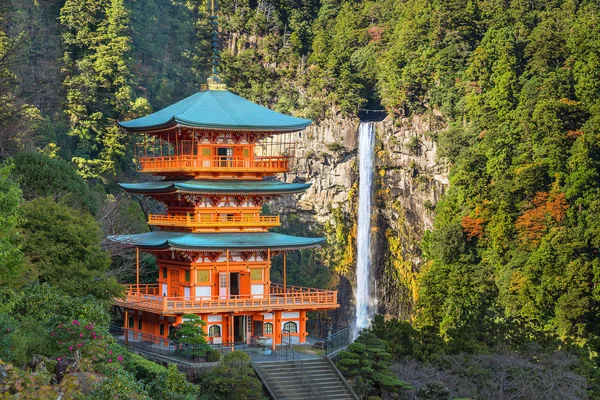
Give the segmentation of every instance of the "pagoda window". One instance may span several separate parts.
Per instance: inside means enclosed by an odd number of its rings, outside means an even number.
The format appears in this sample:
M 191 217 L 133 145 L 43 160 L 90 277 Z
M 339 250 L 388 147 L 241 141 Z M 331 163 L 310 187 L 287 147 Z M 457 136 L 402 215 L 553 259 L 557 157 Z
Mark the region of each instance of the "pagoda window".
M 219 325 L 211 325 L 209 329 L 209 337 L 220 337 L 221 335 L 221 329 Z
M 210 271 L 208 270 L 198 270 L 197 273 L 197 282 L 200 283 L 209 283 L 210 281 Z
M 187 270 L 185 272 L 185 281 L 188 282 L 190 281 L 190 272 L 191 271 Z
M 142 318 L 138 318 L 138 330 L 142 330 Z
M 256 269 L 251 269 L 251 280 L 256 281 L 261 281 L 263 280 L 262 273 L 262 268 L 254 268 Z
M 217 155 L 221 157 L 224 156 L 232 156 L 233 154 L 233 149 L 230 147 L 222 147 L 217 149 Z
M 297 324 L 294 322 L 293 322 L 289 321 L 291 322 L 286 322 L 283 327 L 283 329 L 288 331 L 291 333 L 297 333 Z
M 160 324 L 159 325 L 159 334 L 160 336 L 164 336 L 164 324 L 162 323 Z
M 233 149 L 229 147 L 225 147 L 227 148 L 217 148 L 217 154 L 219 158 L 220 162 L 219 163 L 220 167 L 228 167 L 231 161 L 231 157 L 233 154 Z
M 273 332 L 273 324 L 268 322 L 264 324 L 264 333 L 267 334 L 272 334 Z
M 128 327 L 130 328 L 134 328 L 134 320 L 133 316 L 129 316 L 128 321 Z
M 222 222 L 233 221 L 235 216 L 235 214 L 219 214 L 220 220 Z
M 167 277 L 167 268 L 163 268 L 163 278 L 166 279 Z

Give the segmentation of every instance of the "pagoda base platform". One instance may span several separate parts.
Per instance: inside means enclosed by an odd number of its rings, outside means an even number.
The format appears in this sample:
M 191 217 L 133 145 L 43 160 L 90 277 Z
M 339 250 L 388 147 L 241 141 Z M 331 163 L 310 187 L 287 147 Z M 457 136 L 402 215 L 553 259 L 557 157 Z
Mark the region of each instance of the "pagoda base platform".
M 114 300 L 116 305 L 132 309 L 151 312 L 162 315 L 179 315 L 193 313 L 197 314 L 204 313 L 240 312 L 266 310 L 270 311 L 281 310 L 311 310 L 334 309 L 340 307 L 337 303 L 337 291 L 325 290 L 292 286 L 286 286 L 275 284 L 271 285 L 269 294 L 254 295 L 185 297 L 164 297 L 159 294 L 159 284 L 153 285 L 127 285 L 127 290 L 123 298 Z
M 207 335 L 207 343 L 214 345 L 230 345 L 242 343 L 265 349 L 274 348 L 278 345 L 287 344 L 302 344 L 307 342 L 306 317 L 306 309 L 296 311 L 251 311 L 208 313 L 189 312 L 199 316 L 204 322 L 203 328 Z M 168 346 L 170 342 L 168 338 L 172 329 L 184 321 L 185 315 L 163 315 L 141 310 L 124 307 L 125 326 L 123 328 L 129 332 L 132 340 L 146 340 L 151 337 L 154 344 Z

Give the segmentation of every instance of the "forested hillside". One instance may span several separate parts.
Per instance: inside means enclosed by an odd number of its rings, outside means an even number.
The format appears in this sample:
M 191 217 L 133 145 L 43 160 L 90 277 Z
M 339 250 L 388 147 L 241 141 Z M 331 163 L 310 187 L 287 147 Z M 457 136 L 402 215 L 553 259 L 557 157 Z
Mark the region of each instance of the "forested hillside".
M 355 117 L 361 109 L 385 109 L 391 119 L 416 115 L 437 115 L 448 128 L 434 134 L 440 161 L 450 165 L 450 188 L 435 208 L 435 226 L 421 243 L 425 267 L 415 271 L 417 294 L 410 324 L 378 322 L 376 334 L 390 343 L 392 355 L 430 361 L 449 354 L 491 352 L 501 346 L 533 356 L 526 346 L 571 350 L 583 362 L 574 366 L 587 380 L 580 386 L 597 395 L 597 353 L 600 349 L 600 8 L 597 1 L 404 0 L 220 0 L 222 76 L 233 92 L 282 112 L 315 119 Z M 137 202 L 119 195 L 115 181 L 136 179 L 131 150 L 132 139 L 116 128 L 116 122 L 157 110 L 196 91 L 208 75 L 208 25 L 203 2 L 186 0 L 7 0 L 0 3 L 0 158 L 0 285 L 0 359 L 22 365 L 47 344 L 34 333 L 49 332 L 58 324 L 81 318 L 108 326 L 107 312 L 95 308 L 120 290 L 115 281 L 131 279 L 131 256 L 108 247 L 101 239 L 107 234 L 141 232 L 146 228 Z M 65 305 L 55 318 L 42 318 L 29 310 L 49 301 Z M 146 395 L 145 389 L 136 386 L 124 395 Z M 144 259 L 152 276 L 153 260 Z

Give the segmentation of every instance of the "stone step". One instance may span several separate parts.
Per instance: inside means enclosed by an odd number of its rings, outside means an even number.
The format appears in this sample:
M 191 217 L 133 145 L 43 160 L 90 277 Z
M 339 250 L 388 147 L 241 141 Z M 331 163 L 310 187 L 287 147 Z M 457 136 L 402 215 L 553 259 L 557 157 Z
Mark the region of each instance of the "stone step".
M 310 380 L 308 376 L 301 377 L 299 372 L 295 373 L 294 372 L 295 376 L 291 377 L 285 374 L 267 373 L 263 373 L 261 370 L 261 374 L 265 377 L 273 380 L 284 381 L 297 380 L 299 381 L 303 379 L 306 380 Z M 311 374 L 310 379 L 317 381 L 331 381 L 340 382 L 340 379 L 336 376 L 327 374 L 325 375 Z
M 276 377 L 284 378 L 290 374 L 290 373 L 294 373 L 294 379 L 300 378 L 301 372 L 298 370 L 289 372 L 271 371 L 267 371 L 261 370 L 261 373 L 275 378 Z M 309 371 L 310 376 L 314 378 L 328 378 L 332 379 L 339 380 L 339 377 L 334 373 L 329 371 L 313 372 Z
M 344 387 L 340 387 L 339 382 L 335 383 L 336 384 L 331 383 L 317 386 L 324 392 L 339 392 L 337 391 L 347 392 L 347 389 Z M 281 384 L 275 384 L 271 385 L 271 389 L 292 390 L 296 390 L 306 387 L 302 384 L 299 385 L 295 384 L 287 385 Z
M 320 389 L 320 395 L 323 399 L 334 400 L 357 400 L 356 396 L 349 390 L 344 381 L 338 374 L 336 369 L 325 359 L 308 359 L 306 360 L 295 360 L 294 364 L 290 361 L 278 362 L 264 362 L 254 363 L 254 366 L 260 373 L 261 378 L 270 389 L 276 400 L 301 400 L 308 399 L 313 400 L 317 397 L 312 396 L 307 385 Z M 310 374 L 311 379 L 311 383 L 303 382 L 300 376 L 302 372 Z

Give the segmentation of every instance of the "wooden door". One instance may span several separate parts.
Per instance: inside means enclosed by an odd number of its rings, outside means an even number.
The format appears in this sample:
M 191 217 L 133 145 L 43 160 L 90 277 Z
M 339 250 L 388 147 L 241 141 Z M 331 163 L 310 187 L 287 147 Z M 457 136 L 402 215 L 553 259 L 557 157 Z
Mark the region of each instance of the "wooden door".
M 240 274 L 236 272 L 237 273 L 231 273 L 230 276 L 230 283 L 229 288 L 230 286 L 229 295 L 232 296 L 239 296 L 240 292 L 239 280 L 239 276 Z
M 171 270 L 170 273 L 169 285 L 170 291 L 170 297 L 180 297 L 182 296 L 181 292 L 180 279 L 180 271 L 178 270 Z
M 219 273 L 219 294 L 220 298 L 225 299 L 228 297 L 228 274 L 226 273 Z

